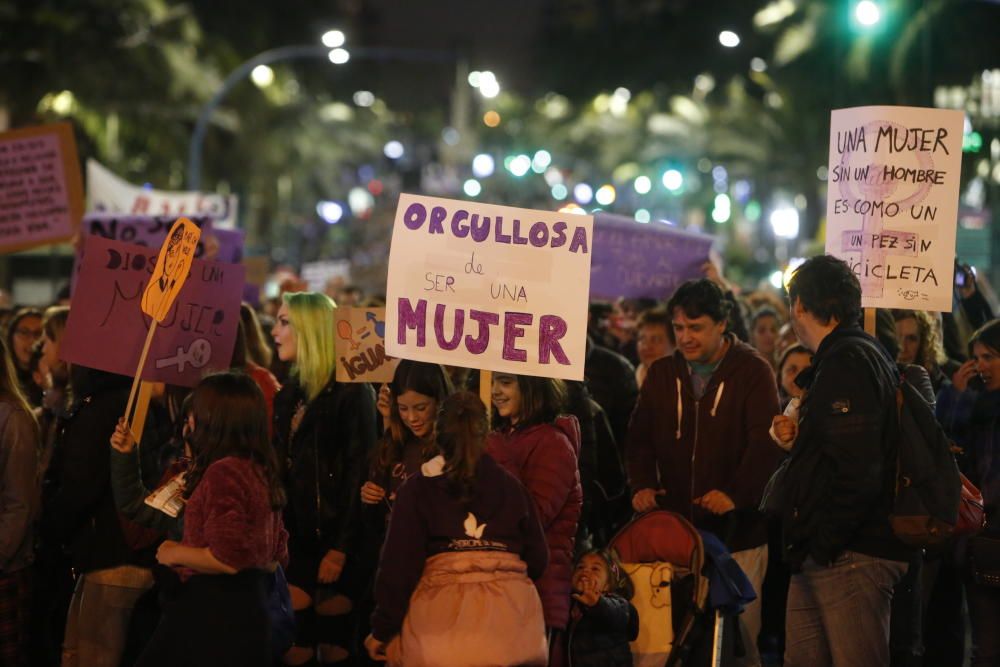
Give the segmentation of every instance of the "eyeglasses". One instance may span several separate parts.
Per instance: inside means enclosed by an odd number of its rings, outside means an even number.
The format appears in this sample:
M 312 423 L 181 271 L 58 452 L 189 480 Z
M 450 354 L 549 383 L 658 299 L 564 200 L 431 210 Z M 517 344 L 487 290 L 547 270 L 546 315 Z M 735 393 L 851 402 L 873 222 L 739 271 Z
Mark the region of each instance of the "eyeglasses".
M 15 335 L 19 336 L 23 338 L 27 338 L 38 339 L 42 337 L 43 333 L 42 329 L 31 329 L 19 327 L 14 330 Z

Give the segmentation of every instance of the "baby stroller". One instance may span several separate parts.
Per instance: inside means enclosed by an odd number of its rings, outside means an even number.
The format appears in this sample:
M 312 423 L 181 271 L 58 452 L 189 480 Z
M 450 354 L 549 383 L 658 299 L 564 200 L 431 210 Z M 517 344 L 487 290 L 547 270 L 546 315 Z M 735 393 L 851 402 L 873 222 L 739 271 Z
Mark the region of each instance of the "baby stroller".
M 747 602 L 746 589 L 753 590 L 734 562 L 724 553 L 725 572 L 713 569 L 711 557 L 707 568 L 705 540 L 709 540 L 716 557 L 723 548 L 720 541 L 710 534 L 703 535 L 681 515 L 663 510 L 656 510 L 638 516 L 620 530 L 608 545 L 616 551 L 636 588 L 632 603 L 640 613 L 640 635 L 632 645 L 635 667 L 717 667 L 722 664 L 723 656 L 734 653 L 733 641 L 723 632 L 725 625 L 733 625 L 742 603 Z

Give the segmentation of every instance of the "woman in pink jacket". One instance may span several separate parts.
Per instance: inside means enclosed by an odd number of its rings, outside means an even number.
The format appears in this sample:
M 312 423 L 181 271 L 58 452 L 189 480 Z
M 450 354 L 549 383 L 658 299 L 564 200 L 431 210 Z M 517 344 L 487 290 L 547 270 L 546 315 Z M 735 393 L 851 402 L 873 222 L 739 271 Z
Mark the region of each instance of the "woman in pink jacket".
M 551 636 L 567 628 L 569 615 L 574 541 L 582 506 L 582 497 L 578 461 L 580 446 L 579 424 L 574 416 L 559 416 L 565 405 L 566 391 L 563 381 L 547 378 L 497 373 L 493 375 L 492 392 L 494 427 L 487 444 L 487 452 L 525 485 L 534 502 L 545 533 L 550 555 L 548 567 L 536 583 L 542 601 L 546 626 Z M 559 645 L 559 641 L 551 641 L 550 646 Z

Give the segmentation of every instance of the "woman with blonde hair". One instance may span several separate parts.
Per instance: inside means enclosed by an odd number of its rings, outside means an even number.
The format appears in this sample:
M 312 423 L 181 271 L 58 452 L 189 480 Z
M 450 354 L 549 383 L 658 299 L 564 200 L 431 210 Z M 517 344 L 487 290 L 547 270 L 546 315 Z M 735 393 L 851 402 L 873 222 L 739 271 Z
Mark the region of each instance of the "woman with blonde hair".
M 289 496 L 285 519 L 289 534 L 290 565 L 287 574 L 298 624 L 296 643 L 285 656 L 285 664 L 335 663 L 347 660 L 356 652 L 357 638 L 356 602 L 364 592 L 368 567 L 357 558 L 358 538 L 355 522 L 361 484 L 377 433 L 374 390 L 365 383 L 340 383 L 335 380 L 334 302 L 323 294 L 308 292 L 284 293 L 272 333 L 280 360 L 293 364 L 291 377 L 274 399 L 274 441 L 280 461 L 284 462 L 285 481 Z

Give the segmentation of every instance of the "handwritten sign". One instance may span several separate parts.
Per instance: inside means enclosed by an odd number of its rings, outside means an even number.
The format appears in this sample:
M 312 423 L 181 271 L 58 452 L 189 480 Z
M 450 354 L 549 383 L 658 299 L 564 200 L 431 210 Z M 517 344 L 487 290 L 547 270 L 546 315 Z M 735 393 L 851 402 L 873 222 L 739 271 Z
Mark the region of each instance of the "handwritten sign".
M 0 134 L 0 251 L 7 252 L 68 240 L 74 235 L 83 211 L 82 181 L 72 126 L 66 123 L 48 125 L 20 129 Z
M 334 313 L 335 339 L 337 354 L 336 379 L 340 382 L 367 382 L 382 383 L 391 381 L 400 360 L 387 356 L 384 342 L 386 322 L 386 308 L 338 307 Z
M 403 194 L 399 199 L 391 244 L 387 288 L 386 351 L 395 357 L 503 372 L 581 380 L 583 376 L 593 225 L 591 217 Z
M 166 191 L 133 185 L 122 179 L 95 160 L 89 159 L 87 163 L 87 177 L 88 211 L 132 215 L 161 216 L 207 216 L 213 218 L 216 228 L 234 228 L 237 216 L 237 197 L 233 195 L 210 194 L 191 191 Z
M 649 297 L 662 300 L 668 298 L 680 284 L 689 279 L 703 277 L 701 266 L 707 261 L 714 238 L 703 234 L 689 232 L 660 223 L 640 224 L 630 218 L 598 212 L 595 216 L 593 254 L 590 291 L 592 296 L 604 299 Z
M 161 246 L 172 226 L 180 216 L 121 216 L 113 214 L 86 214 L 83 219 L 80 230 L 83 235 L 95 234 L 106 238 L 156 248 Z M 195 259 L 207 259 L 229 263 L 238 263 L 242 261 L 245 236 L 244 230 L 224 229 L 215 229 L 212 218 L 205 216 L 186 216 L 202 230 L 202 236 L 195 253 Z
M 84 257 L 60 353 L 65 361 L 128 376 L 134 375 L 151 320 L 139 307 L 144 290 L 152 275 L 159 250 L 90 236 L 86 241 Z M 142 373 L 142 379 L 193 387 L 207 371 L 229 368 L 235 340 L 245 269 L 240 265 L 194 260 L 190 273 L 167 316 L 160 322 Z
M 952 310 L 953 274 L 964 119 L 962 111 L 905 107 L 862 107 L 832 111 L 826 234 L 826 252 L 848 262 L 862 285 L 863 307 L 892 308 L 911 308 L 936 311 Z

